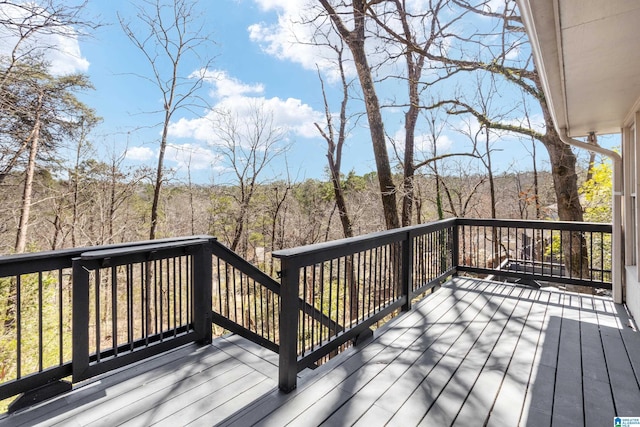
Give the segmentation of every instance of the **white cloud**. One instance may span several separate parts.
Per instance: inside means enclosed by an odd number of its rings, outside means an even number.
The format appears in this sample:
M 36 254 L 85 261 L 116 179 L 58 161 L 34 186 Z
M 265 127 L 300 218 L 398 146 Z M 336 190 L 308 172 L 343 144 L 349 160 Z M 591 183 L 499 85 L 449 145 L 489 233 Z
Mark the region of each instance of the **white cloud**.
M 202 117 L 191 119 L 182 118 L 177 121 L 170 124 L 169 131 L 170 136 L 178 138 L 193 138 L 202 141 L 206 141 L 211 138 L 211 122 L 211 113 L 208 113 Z
M 211 96 L 215 98 L 221 98 L 237 96 L 249 94 L 260 94 L 264 93 L 264 85 L 260 83 L 254 84 L 247 84 L 242 82 L 236 78 L 229 76 L 227 72 L 222 70 L 200 70 L 199 72 L 205 80 L 214 86 Z
M 125 157 L 130 160 L 143 161 L 147 161 L 155 157 L 154 151 L 148 147 L 139 146 L 137 147 L 133 147 L 127 148 L 126 152 Z
M 338 81 L 340 77 L 336 61 L 336 52 L 326 44 L 338 46 L 340 39 L 333 28 L 325 10 L 316 0 L 254 0 L 264 11 L 277 11 L 277 21 L 254 23 L 247 28 L 250 40 L 259 45 L 264 52 L 279 59 L 297 64 L 308 70 L 314 71 L 318 68 L 332 81 Z M 395 74 L 396 61 L 402 58 L 402 46 L 395 43 L 387 43 L 379 37 L 368 37 L 365 44 L 369 63 L 374 73 Z M 353 26 L 350 7 L 335 1 L 333 6 L 349 29 Z M 409 0 L 406 5 L 407 10 L 415 12 L 416 16 L 429 8 L 428 0 Z M 356 71 L 349 50 L 345 45 L 343 63 L 347 77 L 355 77 Z M 402 33 L 401 23 L 397 20 L 389 20 L 388 25 L 397 32 Z M 417 30 L 430 31 L 417 16 L 416 22 L 411 25 Z M 371 6 L 384 9 L 389 7 L 384 3 Z M 426 33 L 422 38 L 430 36 Z M 427 67 L 424 72 L 429 72 Z M 370 22 L 366 25 L 374 25 Z M 418 40 L 422 37 L 417 35 Z
M 90 64 L 88 60 L 82 56 L 76 34 L 74 34 L 67 37 L 57 35 L 52 37 L 52 45 L 57 47 L 54 49 L 47 49 L 47 56 L 50 63 L 50 69 L 53 74 L 59 75 L 63 75 L 81 72 L 87 72 Z
M 8 54 L 18 45 L 18 53 L 42 54 L 44 58 L 49 64 L 49 71 L 55 75 L 62 75 L 87 71 L 90 65 L 88 60 L 81 55 L 77 32 L 72 27 L 59 27 L 53 32 L 45 30 L 33 32 L 28 38 L 20 40 L 17 35 L 17 27 L 23 24 L 25 20 L 36 27 L 45 17 L 41 15 L 30 18 L 27 9 L 9 4 L 3 4 L 0 8 L 0 18 L 4 21 L 13 22 L 17 25 L 5 25 L 0 28 L 0 38 L 2 42 L 0 46 L 0 57 Z M 42 13 L 46 13 L 43 8 Z
M 491 0 L 489 1 L 483 5 L 483 9 L 485 12 L 492 13 L 498 13 L 504 10 L 505 5 L 505 1 L 503 0 Z
M 217 155 L 211 150 L 201 146 L 187 143 L 182 145 L 170 144 L 167 147 L 165 154 L 167 162 L 168 161 L 176 162 L 179 168 L 189 168 L 192 170 L 203 170 L 210 169 L 215 163 L 219 161 L 219 156 Z
M 294 98 L 290 98 L 283 100 L 277 97 L 268 99 L 261 99 L 262 104 L 268 112 L 272 113 L 276 124 L 285 128 L 297 135 L 307 138 L 318 137 L 318 132 L 313 123 L 323 120 L 322 114 L 300 100 Z
M 418 133 L 415 135 L 414 152 L 423 154 L 423 157 L 429 157 L 433 156 L 433 139 L 431 134 L 423 133 Z M 438 154 L 441 154 L 449 152 L 454 142 L 452 138 L 442 132 L 436 139 L 436 150 Z M 398 149 L 405 147 L 405 132 L 404 128 L 399 128 L 392 137 L 393 141 Z
M 255 0 L 262 10 L 267 11 L 273 10 L 280 11 L 285 11 L 292 8 L 298 8 L 303 5 L 304 5 L 305 1 L 303 0 Z
M 214 91 L 219 98 L 217 102 L 210 111 L 201 117 L 190 119 L 182 118 L 170 125 L 169 132 L 170 136 L 178 138 L 190 138 L 216 145 L 214 124 L 216 116 L 216 111 L 225 111 L 236 117 L 249 117 L 256 107 L 262 108 L 264 113 L 270 116 L 273 120 L 272 125 L 274 129 L 280 129 L 287 133 L 306 138 L 313 138 L 318 136 L 318 132 L 313 123 L 322 121 L 324 117 L 322 113 L 313 109 L 310 105 L 303 103 L 300 99 L 292 98 L 282 99 L 278 97 L 267 98 L 263 96 L 247 96 L 247 94 L 258 94 L 264 91 L 263 85 L 247 85 L 232 77 L 228 76 L 226 72 L 216 70 L 208 73 L 219 78 L 212 78 L 211 82 L 218 88 Z M 232 89 L 219 91 L 221 81 L 223 87 Z
M 324 10 L 318 6 L 316 1 L 302 0 L 253 0 L 264 10 L 274 10 L 278 12 L 277 22 L 273 23 L 260 22 L 250 25 L 247 29 L 250 40 L 258 44 L 264 52 L 279 59 L 296 63 L 309 70 L 314 70 L 318 67 L 334 80 L 339 79 L 339 72 L 334 60 L 335 52 L 326 46 L 313 43 L 317 33 L 327 33 L 331 44 L 337 44 L 339 37 L 327 25 L 321 31 L 317 31 L 311 22 Z M 347 63 L 345 68 L 348 75 L 355 75 L 355 70 L 351 63 Z M 329 23 L 324 18 L 314 22 L 320 22 Z M 320 43 L 326 44 L 325 38 Z
M 185 169 L 189 168 L 193 171 L 210 169 L 215 163 L 219 161 L 219 156 L 210 149 L 194 143 L 186 143 L 184 144 L 167 144 L 164 159 L 167 165 L 175 164 L 174 169 Z M 126 151 L 125 158 L 133 161 L 146 162 L 157 159 L 157 153 L 151 148 L 144 146 L 139 146 L 135 147 L 129 147 Z

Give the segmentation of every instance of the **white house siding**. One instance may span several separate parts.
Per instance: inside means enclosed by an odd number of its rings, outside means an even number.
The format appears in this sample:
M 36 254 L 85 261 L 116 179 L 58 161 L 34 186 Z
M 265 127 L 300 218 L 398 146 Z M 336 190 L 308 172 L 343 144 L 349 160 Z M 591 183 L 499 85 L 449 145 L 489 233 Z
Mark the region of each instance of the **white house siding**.
M 622 150 L 624 165 L 624 223 L 625 245 L 625 301 L 636 322 L 640 322 L 640 272 L 637 267 L 640 260 L 639 256 L 640 228 L 638 224 L 638 212 L 640 212 L 640 205 L 638 196 L 640 192 L 640 150 L 637 144 L 640 139 L 640 126 L 640 115 L 639 100 L 627 117 L 622 130 Z

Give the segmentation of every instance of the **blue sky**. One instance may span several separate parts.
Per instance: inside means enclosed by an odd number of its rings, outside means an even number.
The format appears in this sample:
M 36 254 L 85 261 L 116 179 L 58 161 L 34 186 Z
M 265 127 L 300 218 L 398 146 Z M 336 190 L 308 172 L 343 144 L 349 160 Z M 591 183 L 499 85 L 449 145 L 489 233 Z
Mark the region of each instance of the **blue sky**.
M 206 53 L 214 58 L 212 71 L 216 79 L 205 86 L 205 96 L 212 105 L 224 105 L 238 109 L 251 99 L 270 104 L 278 113 L 277 125 L 288 128 L 287 137 L 291 142 L 287 155 L 293 173 L 305 177 L 320 177 L 323 173 L 322 141 L 317 138 L 311 120 L 321 118 L 317 79 L 313 73 L 292 65 L 264 52 L 260 44 L 250 39 L 248 29 L 251 25 L 277 19 L 277 14 L 249 1 L 219 0 L 215 2 L 198 2 L 197 7 L 205 18 L 204 33 L 210 33 L 215 43 Z M 134 74 L 149 75 L 149 65 L 125 36 L 118 22 L 116 12 L 135 24 L 134 12 L 128 2 L 91 2 L 90 11 L 100 15 L 100 20 L 108 24 L 95 33 L 94 38 L 81 41 L 81 53 L 90 63 L 87 71 L 96 87 L 95 91 L 84 98 L 104 119 L 102 130 L 105 146 L 114 145 L 119 151 L 126 142 L 129 164 L 155 164 L 157 153 L 157 140 L 161 129 L 136 129 L 140 126 L 150 126 L 159 121 L 160 116 L 147 113 L 158 109 L 160 96 L 157 89 Z M 170 135 L 170 144 L 177 149 L 168 153 L 166 166 L 178 169 L 178 176 L 184 176 L 185 156 L 192 155 L 191 172 L 195 180 L 203 182 L 224 180 L 223 166 L 206 136 L 207 131 L 195 129 L 198 112 L 180 111 L 177 116 L 174 131 Z M 281 175 L 284 156 L 272 163 L 271 176 Z M 200 65 L 194 63 L 191 71 L 196 71 Z M 295 117 L 300 115 L 303 120 L 302 125 Z M 308 153 L 319 153 L 315 159 Z
M 201 94 L 212 108 L 229 110 L 243 118 L 251 105 L 262 105 L 273 117 L 274 126 L 286 133 L 281 145 L 289 147 L 285 155 L 277 155 L 264 175 L 265 179 L 287 178 L 287 172 L 292 179 L 325 178 L 326 147 L 313 122 L 322 122 L 324 105 L 317 73 L 318 68 L 325 77 L 332 110 L 337 111 L 340 93 L 334 80 L 336 68 L 324 58 L 329 54 L 317 47 L 293 42 L 292 29 L 298 39 L 309 39 L 310 27 L 293 24 L 304 16 L 303 0 L 217 0 L 196 2 L 196 8 L 202 15 L 203 33 L 210 33 L 215 44 L 202 53 L 215 58 L 207 72 L 208 80 Z M 89 75 L 96 89 L 81 96 L 104 120 L 93 139 L 95 156 L 103 160 L 126 152 L 126 164 L 132 167 L 147 165 L 153 168 L 157 161 L 160 115 L 148 113 L 161 107 L 159 90 L 139 76 L 149 76 L 150 66 L 125 35 L 118 21 L 118 14 L 136 26 L 135 10 L 128 1 L 89 1 L 87 13 L 105 24 L 89 37 L 76 41 L 60 41 L 61 49 L 51 58 L 52 66 L 60 72 L 81 71 Z M 196 108 L 191 111 L 180 111 L 174 119 L 170 132 L 166 166 L 175 170 L 175 179 L 185 180 L 188 165 L 193 180 L 202 183 L 231 183 L 227 165 L 219 150 L 220 142 L 211 134 L 211 109 Z M 365 119 L 352 120 L 352 129 L 344 156 L 343 173 L 354 169 L 359 175 L 374 170 L 375 164 Z M 501 137 L 493 141 L 496 172 L 531 169 L 523 144 L 513 137 Z M 469 144 L 461 133 L 446 130 L 439 141 L 439 153 L 464 151 Z M 388 134 L 395 137 L 400 135 L 402 128 L 402 109 L 385 109 L 385 126 Z M 380 94 L 382 102 L 402 97 L 404 87 L 390 83 L 382 87 Z M 469 127 L 472 131 L 476 123 L 458 117 L 449 121 L 459 128 Z M 199 70 L 203 65 L 188 61 L 183 69 L 185 74 Z M 547 167 L 546 155 L 540 145 L 540 168 Z M 606 140 L 605 145 L 618 145 L 617 138 Z M 354 111 L 364 110 L 356 101 L 352 105 Z M 419 128 L 418 135 L 426 134 L 428 130 Z

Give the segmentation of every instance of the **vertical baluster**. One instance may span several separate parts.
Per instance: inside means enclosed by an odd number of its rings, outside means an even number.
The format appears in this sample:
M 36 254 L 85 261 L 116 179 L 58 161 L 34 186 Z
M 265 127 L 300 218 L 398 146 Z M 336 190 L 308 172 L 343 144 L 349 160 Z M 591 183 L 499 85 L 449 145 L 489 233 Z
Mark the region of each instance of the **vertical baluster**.
M 606 233 L 602 232 L 599 235 L 599 248 L 596 249 L 596 252 L 599 252 L 599 257 L 594 268 L 598 269 L 597 264 L 599 262 L 600 277 L 602 282 L 606 282 L 605 277 L 605 270 L 606 266 L 603 251 L 604 249 Z M 615 262 L 612 258 L 612 263 L 616 263 Z M 593 257 L 597 256 L 594 253 Z
M 356 275 L 355 273 L 355 281 L 356 285 L 355 292 L 355 300 L 350 305 L 354 310 L 350 314 L 350 320 L 353 322 L 358 320 L 360 316 L 359 310 L 360 306 L 360 301 L 364 300 L 361 296 L 361 256 L 362 252 L 358 252 L 354 258 Z
M 220 313 L 225 316 L 229 318 L 229 312 L 230 308 L 229 304 L 230 292 L 229 283 L 227 279 L 227 274 L 226 263 L 218 257 L 217 260 L 217 273 L 218 277 L 219 299 L 219 305 Z
M 339 324 L 340 322 L 339 315 L 340 317 L 340 300 L 341 288 L 344 286 L 341 282 L 341 271 L 342 257 L 336 258 L 336 294 L 335 299 L 336 307 L 335 322 Z M 338 331 L 334 331 L 334 336 L 336 335 Z
M 256 281 L 253 279 L 251 279 L 253 286 L 253 303 L 254 301 L 253 307 L 254 329 L 253 327 L 254 332 L 258 333 L 258 327 L 257 323 L 261 317 L 258 317 L 258 297 L 256 285 Z
M 167 279 L 166 276 L 166 268 L 164 259 L 158 259 L 157 262 L 159 267 L 158 282 L 158 299 L 159 307 L 158 314 L 159 312 L 158 326 L 156 330 L 156 334 L 160 333 L 160 341 L 163 341 L 164 335 L 163 333 L 165 329 L 164 324 L 165 305 L 164 302 L 164 293 L 165 283 Z
M 371 260 L 373 272 L 372 281 L 373 290 L 372 291 L 372 312 L 376 312 L 378 297 L 378 280 L 377 276 L 378 268 L 377 264 L 378 264 L 378 247 L 372 249 L 372 260 Z M 371 313 L 368 314 L 371 315 Z
M 38 370 L 40 373 L 43 369 L 43 276 L 41 270 L 38 273 Z
M 332 317 L 333 312 L 332 307 L 333 309 L 333 277 L 334 275 L 333 270 L 334 269 L 333 262 L 333 258 L 329 262 L 329 285 L 328 306 L 327 311 L 329 319 L 334 320 L 333 315 Z M 327 340 L 329 340 L 334 332 L 329 329 L 327 336 Z
M 308 310 L 303 304 L 299 309 L 298 323 L 299 337 L 296 349 L 298 355 L 302 357 L 306 354 L 307 346 L 305 341 L 307 324 L 309 323 L 308 318 Z M 301 268 L 301 284 L 298 297 L 300 297 L 303 302 L 307 302 L 307 282 L 309 274 L 309 266 L 305 266 Z M 308 350 L 313 351 L 312 345 Z
M 127 312 L 127 321 L 128 325 L 127 334 L 127 338 L 129 345 L 129 349 L 133 352 L 134 344 L 134 322 L 133 291 L 134 269 L 134 264 L 127 264 L 126 271 L 126 282 Z
M 594 256 L 593 247 L 593 240 L 594 232 L 593 231 L 589 232 L 589 240 L 588 259 L 587 261 L 589 265 L 589 277 L 586 278 L 588 279 L 594 280 L 594 275 L 593 273 L 594 269 L 593 260 Z
M 237 295 L 236 278 L 232 267 L 228 264 L 226 264 L 227 270 L 231 272 L 232 288 L 232 294 L 233 300 L 230 306 L 233 310 L 233 317 L 231 317 L 234 321 L 238 321 L 236 308 L 237 306 Z
M 263 295 L 264 286 L 259 286 L 256 288 L 255 280 L 254 282 L 254 292 L 259 292 L 259 297 L 260 305 L 259 303 L 260 310 L 259 315 L 256 311 L 256 320 L 260 322 L 260 332 L 262 337 L 265 337 L 265 332 L 264 328 L 265 320 L 265 312 L 264 308 L 265 302 Z M 256 297 L 257 299 L 257 294 Z
M 144 290 L 143 295 L 142 305 L 144 316 L 144 324 L 143 322 L 145 345 L 148 346 L 149 342 L 150 329 L 151 321 L 151 286 L 152 274 L 150 261 L 145 261 L 147 262 L 141 263 L 141 267 L 143 270 L 142 278 L 143 276 L 143 281 L 142 285 Z
M 370 315 L 372 308 L 373 286 L 372 287 L 373 273 L 373 249 L 369 249 L 366 251 L 367 255 L 365 261 L 366 263 L 364 268 L 368 271 L 366 275 L 366 286 L 367 304 L 367 308 L 366 313 L 363 313 L 364 317 L 368 317 Z
M 174 262 L 174 299 L 174 326 L 177 332 L 184 324 L 182 320 L 183 305 L 183 300 L 182 296 L 183 290 L 183 271 L 182 267 L 185 256 L 181 256 L 176 258 Z
M 100 281 L 101 279 L 100 268 L 96 268 L 95 271 L 94 290 L 95 288 L 95 334 L 96 362 L 100 363 L 101 359 L 100 351 L 101 347 L 101 340 L 100 309 Z
M 319 316 L 319 320 L 321 314 L 324 314 L 325 300 L 325 282 L 324 275 L 325 277 L 324 267 L 324 263 L 317 264 L 319 271 L 319 282 L 318 282 L 320 290 L 320 304 L 319 309 L 320 311 Z M 319 323 L 318 326 L 319 330 L 318 337 L 318 341 L 321 342 L 324 338 L 325 333 L 324 330 L 323 323 Z
M 179 257 L 174 257 L 170 260 L 171 270 L 171 282 L 170 286 L 171 292 L 168 298 L 169 307 L 170 307 L 169 311 L 172 316 L 172 322 L 168 322 L 168 329 L 173 329 L 174 338 L 177 334 L 177 306 L 176 308 L 177 297 L 176 293 L 177 289 L 177 273 L 178 275 L 176 265 Z
M 111 310 L 112 332 L 111 330 L 112 338 L 112 347 L 114 350 L 114 356 L 118 356 L 117 323 L 118 319 L 117 312 L 117 294 L 118 296 L 117 287 L 117 267 L 113 266 L 109 269 L 111 269 Z
M 59 365 L 62 365 L 64 362 L 64 343 L 63 338 L 64 332 L 64 328 L 63 321 L 64 323 L 63 310 L 63 278 L 62 269 L 58 269 L 58 304 L 59 308 L 58 315 L 58 333 L 59 361 Z

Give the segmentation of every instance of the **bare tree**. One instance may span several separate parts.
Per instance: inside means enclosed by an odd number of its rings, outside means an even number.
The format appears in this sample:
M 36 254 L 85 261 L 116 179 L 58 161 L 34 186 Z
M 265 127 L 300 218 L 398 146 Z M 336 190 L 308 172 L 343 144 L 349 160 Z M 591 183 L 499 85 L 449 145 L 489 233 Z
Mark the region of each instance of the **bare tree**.
M 205 56 L 212 47 L 213 42 L 210 36 L 203 33 L 202 25 L 198 22 L 199 18 L 194 8 L 196 2 L 189 0 L 144 0 L 137 5 L 136 23 L 144 27 L 139 31 L 136 26 L 119 15 L 119 19 L 122 29 L 133 44 L 142 54 L 151 68 L 151 76 L 140 76 L 158 89 L 162 98 L 162 108 L 150 113 L 160 113 L 162 117 L 160 124 L 162 129 L 159 143 L 158 160 L 154 182 L 154 189 L 151 213 L 149 238 L 155 240 L 158 226 L 159 202 L 162 186 L 165 181 L 164 159 L 168 140 L 168 132 L 171 121 L 180 110 L 187 109 L 202 101 L 198 96 L 198 92 L 204 82 L 206 71 L 213 61 Z M 183 70 L 192 61 L 198 61 L 201 71 Z
M 27 136 L 26 146 L 30 148 L 26 166 L 20 216 L 14 249 L 16 253 L 24 252 L 27 240 L 27 232 L 32 201 L 33 183 L 37 160 L 43 148 L 47 150 L 53 150 L 62 139 L 73 135 L 82 128 L 83 118 L 89 115 L 94 115 L 92 111 L 76 99 L 73 92 L 91 86 L 84 75 L 72 75 L 55 78 L 42 72 L 35 75 L 31 82 L 31 92 L 27 94 L 26 101 L 31 107 L 29 112 L 25 109 L 25 114 L 22 120 L 25 125 L 31 128 Z
M 430 1 L 426 14 L 430 19 L 423 18 L 418 26 L 414 21 L 414 14 L 408 10 L 405 2 L 401 0 L 392 0 L 387 2 L 371 3 L 368 11 L 375 8 L 376 12 L 370 12 L 375 18 L 394 28 L 398 28 L 398 32 L 406 39 L 421 47 L 420 51 L 407 48 L 388 35 L 383 30 L 376 33 L 377 38 L 382 40 L 388 45 L 386 53 L 388 57 L 387 61 L 395 61 L 399 51 L 404 59 L 406 68 L 405 75 L 396 77 L 404 81 L 407 88 L 407 103 L 401 107 L 406 108 L 404 118 L 404 137 L 401 163 L 403 167 L 403 190 L 401 222 L 403 226 L 411 225 L 414 197 L 414 175 L 419 168 L 429 163 L 431 159 L 417 165 L 415 160 L 416 142 L 416 134 L 419 116 L 422 107 L 421 96 L 436 84 L 446 79 L 457 71 L 442 66 L 442 73 L 433 73 L 434 63 L 429 63 L 421 51 L 430 51 L 435 44 L 441 41 L 447 31 L 463 17 L 455 16 L 446 23 L 437 19 L 442 9 L 446 8 L 447 4 L 446 0 Z M 426 67 L 431 68 L 430 81 L 425 81 L 422 76 Z M 392 102 L 393 108 L 398 106 L 396 102 Z
M 472 2 L 464 0 L 448 0 L 447 15 L 469 15 L 493 20 L 495 26 L 465 34 L 460 28 L 458 32 L 449 32 L 446 39 L 432 45 L 435 49 L 427 50 L 390 25 L 387 17 L 378 16 L 376 8 L 368 8 L 367 13 L 386 33 L 391 38 L 403 44 L 409 49 L 424 55 L 428 60 L 471 73 L 490 73 L 528 95 L 539 104 L 546 128 L 542 131 L 528 127 L 523 123 L 516 123 L 512 121 L 496 120 L 474 105 L 473 100 L 453 99 L 452 104 L 472 115 L 485 127 L 512 132 L 535 138 L 545 146 L 551 163 L 560 220 L 583 221 L 583 211 L 579 199 L 576 166 L 576 157 L 569 146 L 563 143 L 555 128 L 542 88 L 541 82 L 530 55 L 522 56 L 521 52 L 531 52 L 526 46 L 528 42 L 521 18 L 518 14 L 515 0 L 507 0 L 497 10 L 492 7 L 495 3 L 488 0 Z M 586 246 L 580 233 L 572 233 L 570 245 L 567 241 L 565 257 L 570 267 L 578 275 L 580 266 L 585 265 Z M 428 11 L 415 19 L 439 19 Z M 474 57 L 469 52 L 478 52 Z M 571 253 L 568 248 L 574 248 Z
M 82 188 L 82 182 L 84 178 L 82 173 L 82 163 L 87 151 L 91 149 L 91 145 L 88 139 L 89 134 L 93 128 L 97 125 L 100 120 L 93 113 L 80 118 L 79 127 L 79 131 L 77 137 L 75 151 L 75 156 L 73 168 L 69 173 L 69 181 L 70 187 L 72 212 L 71 223 L 71 245 L 76 248 L 78 241 L 78 221 L 80 213 L 81 203 L 80 197 Z
M 4 44 L 0 49 L 0 184 L 17 165 L 28 157 L 30 139 L 23 135 L 24 116 L 30 112 L 24 101 L 25 92 L 36 74 L 49 71 L 47 62 L 50 52 L 61 48 L 53 41 L 55 37 L 70 38 L 87 35 L 90 30 L 97 28 L 98 24 L 85 17 L 86 2 L 70 6 L 68 2 L 55 0 L 44 0 L 36 2 L 28 2 L 13 0 L 2 0 L 0 4 L 3 12 L 0 17 L 0 35 Z
M 325 111 L 325 117 L 326 123 L 322 126 L 317 123 L 314 124 L 327 143 L 327 156 L 330 178 L 334 193 L 336 204 L 343 229 L 344 237 L 353 237 L 353 230 L 352 221 L 349 215 L 347 207 L 341 175 L 342 152 L 347 136 L 348 129 L 347 128 L 348 123 L 347 110 L 349 99 L 349 89 L 350 85 L 345 74 L 343 52 L 344 54 L 344 46 L 341 42 L 340 46 L 334 45 L 330 47 L 337 53 L 336 64 L 339 70 L 342 95 L 337 127 L 334 123 L 334 118 L 330 108 L 325 89 L 324 81 L 319 71 L 318 74 L 322 89 Z
M 538 172 L 536 139 L 531 136 L 523 138 L 530 140 L 531 145 L 531 150 L 528 151 L 531 157 L 532 162 L 533 180 L 533 202 L 535 206 L 535 219 L 537 220 L 542 219 L 541 209 L 540 194 L 539 176 Z M 532 128 L 533 126 L 528 109 L 525 102 L 525 121 L 528 128 Z
M 270 252 L 285 248 L 284 237 L 287 221 L 287 207 L 286 203 L 293 184 L 289 176 L 287 176 L 287 180 L 280 185 L 273 185 L 273 197 L 269 198 L 271 203 L 268 208 L 271 220 L 270 239 Z M 270 276 L 274 277 L 275 269 L 273 259 L 269 264 L 269 272 Z
M 127 203 L 131 200 L 142 181 L 149 175 L 150 171 L 143 169 L 126 169 L 123 164 L 125 159 L 126 151 L 117 154 L 115 147 L 101 163 L 94 166 L 101 188 L 100 200 L 103 219 L 100 223 L 101 229 L 98 239 L 92 239 L 97 244 L 114 243 L 118 241 L 127 241 L 126 233 L 135 230 L 130 230 L 126 220 L 128 214 Z
M 380 189 L 385 221 L 387 229 L 398 228 L 400 224 L 398 213 L 396 195 L 396 188 L 393 178 L 386 146 L 386 139 L 380 105 L 365 46 L 367 13 L 369 6 L 366 0 L 354 0 L 348 6 L 342 3 L 336 7 L 328 0 L 318 0 L 328 15 L 337 33 L 347 45 L 351 53 L 359 80 L 366 109 Z M 345 9 L 343 11 L 336 8 Z
M 236 209 L 233 220 L 234 225 L 229 248 L 235 251 L 239 246 L 244 236 L 252 199 L 266 169 L 273 159 L 284 152 L 287 147 L 283 145 L 286 134 L 286 130 L 276 125 L 272 113 L 266 110 L 264 105 L 254 104 L 241 116 L 237 113 L 229 111 L 216 111 L 214 115 L 213 130 L 217 140 L 218 148 L 226 166 L 234 178 L 234 184 L 238 190 L 231 193 L 236 205 Z
M 475 173 L 471 165 L 458 161 L 455 165 L 456 170 L 455 175 L 451 174 L 447 176 L 441 174 L 439 179 L 449 207 L 448 211 L 452 216 L 457 217 L 481 216 L 479 210 L 480 206 L 476 203 L 471 203 L 481 196 L 481 189 L 487 180 L 487 176 L 484 174 Z

